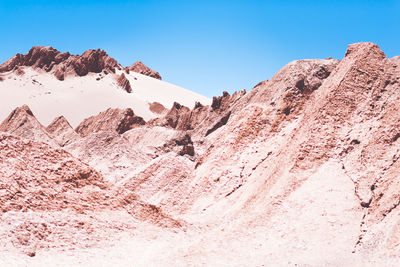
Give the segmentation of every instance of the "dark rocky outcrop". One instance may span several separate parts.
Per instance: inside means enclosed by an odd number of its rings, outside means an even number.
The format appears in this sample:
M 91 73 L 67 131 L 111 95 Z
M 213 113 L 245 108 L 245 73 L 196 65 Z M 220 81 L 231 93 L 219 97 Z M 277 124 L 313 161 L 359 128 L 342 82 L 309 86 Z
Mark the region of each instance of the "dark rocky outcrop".
M 125 68 L 128 71 L 132 71 L 138 73 L 161 80 L 162 79 L 159 73 L 151 69 L 145 65 L 140 61 L 138 61 L 136 62 L 130 66 Z
M 125 109 L 109 109 L 96 115 L 97 116 L 92 116 L 86 119 L 81 123 L 78 126 L 75 130 L 80 136 L 84 137 L 94 132 L 109 130 L 114 130 L 118 133 L 121 134 L 133 128 L 138 125 L 144 125 L 145 121 L 140 117 L 135 115 L 132 109 L 129 108 Z
M 156 114 L 162 114 L 167 112 L 168 110 L 168 109 L 164 107 L 161 103 L 157 102 L 152 102 L 154 103 L 150 103 L 149 106 L 150 111 Z
M 123 72 L 117 79 L 117 82 L 120 87 L 129 93 L 133 92 L 132 91 L 131 85 L 129 81 L 124 74 Z
M 51 47 L 35 46 L 27 54 L 23 55 L 18 53 L 0 66 L 0 73 L 16 70 L 20 67 L 32 67 L 36 69 L 40 69 L 44 71 L 53 73 L 59 80 L 64 80 L 67 76 L 72 75 L 84 76 L 90 73 L 99 73 L 103 71 L 107 73 L 115 73 L 115 69 L 122 69 L 122 66 L 114 59 L 108 56 L 108 54 L 103 50 L 98 49 L 96 50 L 87 50 L 81 55 L 71 55 L 69 52 L 63 53 Z

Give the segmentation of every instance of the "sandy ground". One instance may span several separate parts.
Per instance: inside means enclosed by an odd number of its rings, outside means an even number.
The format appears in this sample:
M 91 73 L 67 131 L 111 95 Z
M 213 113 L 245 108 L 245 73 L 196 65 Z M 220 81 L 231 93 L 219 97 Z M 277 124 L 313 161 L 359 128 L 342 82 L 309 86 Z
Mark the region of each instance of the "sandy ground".
M 57 80 L 52 74 L 24 67 L 25 74 L 21 76 L 13 74 L 4 74 L 4 81 L 0 82 L 0 99 L 5 100 L 0 107 L 0 117 L 5 117 L 17 107 L 27 104 L 41 123 L 47 125 L 56 117 L 64 115 L 74 128 L 84 119 L 110 108 L 132 108 L 137 115 L 142 117 L 146 120 L 159 116 L 149 110 L 149 103 L 158 102 L 162 104 L 167 108 L 171 108 L 174 101 L 192 108 L 196 101 L 206 104 L 211 104 L 210 99 L 175 85 L 133 72 L 124 75 L 131 81 L 132 93 L 127 93 L 118 86 L 114 76 L 110 74 L 101 76 L 92 73 L 82 77 L 69 77 L 62 81 Z

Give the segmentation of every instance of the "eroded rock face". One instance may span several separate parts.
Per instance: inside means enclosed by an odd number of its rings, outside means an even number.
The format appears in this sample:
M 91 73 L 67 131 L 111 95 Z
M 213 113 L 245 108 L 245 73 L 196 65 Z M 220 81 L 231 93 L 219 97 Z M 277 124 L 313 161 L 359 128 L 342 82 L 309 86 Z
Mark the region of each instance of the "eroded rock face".
M 168 109 L 167 109 L 161 104 L 157 102 L 152 102 L 154 103 L 150 103 L 149 106 L 150 111 L 154 113 L 159 114 L 167 113 L 168 111 Z
M 31 141 L 7 134 L 0 133 L 0 150 L 1 158 L 0 165 L 1 189 L 3 193 L 7 192 L 6 196 L 2 194 L 0 200 L 3 213 L 13 210 L 49 210 L 70 207 L 76 209 L 82 208 L 83 202 L 77 205 L 75 205 L 79 199 L 84 202 L 89 201 L 93 204 L 97 205 L 94 197 L 97 190 L 93 186 L 103 189 L 106 187 L 106 183 L 102 181 L 101 175 L 87 165 L 76 159 L 65 151 L 40 142 Z M 69 190 L 77 192 L 74 194 L 63 194 Z M 47 183 L 47 186 L 42 186 L 41 183 Z M 95 208 L 91 204 L 88 209 Z M 35 179 L 43 179 L 43 181 L 39 181 Z
M 24 106 L 16 108 L 0 125 L 0 132 L 5 132 L 19 136 L 28 139 L 44 142 L 49 144 L 56 145 L 56 143 L 46 130 L 44 126 L 37 120 L 32 112 L 28 106 L 24 104 Z
M 242 91 L 214 98 L 211 107 L 197 103 L 192 110 L 175 102 L 164 117 L 145 123 L 136 123 L 133 111 L 110 109 L 84 121 L 77 129 L 81 137 L 66 145 L 65 149 L 103 174 L 115 197 L 105 201 L 100 193 L 97 207 L 117 209 L 122 208 L 134 219 L 148 217 L 151 223 L 181 228 L 183 218 L 188 221 L 188 234 L 178 233 L 176 238 L 165 237 L 163 230 L 154 230 L 151 234 L 164 241 L 162 249 L 154 253 L 162 255 L 162 263 L 172 265 L 178 261 L 184 265 L 200 262 L 215 263 L 215 255 L 220 256 L 217 264 L 234 262 L 240 265 L 261 265 L 266 262 L 277 266 L 291 264 L 318 266 L 335 265 L 383 265 L 389 262 L 397 263 L 400 256 L 399 206 L 400 96 L 398 92 L 400 81 L 400 65 L 397 57 L 388 59 L 377 45 L 369 43 L 351 44 L 343 59 L 300 60 L 289 63 L 270 79 L 260 83 L 248 93 Z M 29 141 L 20 142 L 18 138 L 9 142 L 0 152 L 0 174 L 7 175 L 14 172 L 12 165 L 19 166 L 31 160 L 39 163 L 24 167 L 37 177 L 41 175 L 52 177 L 46 166 L 62 174 L 69 165 L 58 165 L 58 154 L 40 160 L 39 151 L 47 151 L 47 146 L 42 149 L 32 149 Z M 67 180 L 78 188 L 89 186 L 84 181 Z M 8 194 L 4 206 L 16 210 Z M 26 107 L 18 117 L 32 119 Z M 21 160 L 17 154 L 25 146 L 34 153 L 23 152 Z M 141 246 L 149 233 L 141 230 L 146 237 L 138 240 Z M 197 252 L 181 255 L 188 248 Z M 76 202 L 91 205 L 85 198 Z M 42 166 L 46 171 L 35 169 L 35 165 Z M 80 164 L 70 165 L 80 171 Z M 96 179 L 89 179 L 88 184 L 95 184 Z M 127 229 L 114 222 L 108 224 Z M 44 189 L 46 198 L 50 189 Z M 154 263 L 153 256 L 147 262 Z M 23 147 L 8 148 L 15 145 Z
M 132 91 L 131 85 L 129 81 L 124 74 L 123 72 L 117 79 L 117 82 L 120 87 L 126 91 L 126 92 L 131 93 Z
M 122 188 L 115 187 L 104 180 L 100 173 L 62 149 L 53 147 L 43 143 L 25 139 L 4 133 L 0 133 L 0 213 L 3 223 L 0 228 L 1 244 L 12 244 L 16 249 L 33 258 L 37 250 L 58 248 L 81 249 L 102 244 L 117 234 L 131 231 L 134 227 L 131 222 L 133 218 L 140 221 L 145 220 L 161 227 L 182 227 L 181 223 L 166 215 L 159 207 L 143 202 L 135 195 Z M 103 220 L 105 214 L 108 220 Z
M 230 108 L 241 98 L 246 94 L 246 90 L 241 90 L 230 96 L 228 92 L 223 92 L 223 95 L 218 97 L 214 97 L 211 106 L 203 106 L 201 103 L 197 102 L 192 110 L 175 102 L 172 107 L 165 116 L 164 118 L 156 119 L 148 123 L 152 125 L 157 125 L 168 126 L 178 130 L 186 131 L 190 131 L 192 135 L 198 136 L 200 140 L 206 135 L 210 134 L 217 129 L 226 124 L 229 119 L 231 113 Z
M 81 55 L 72 55 L 68 52 L 62 53 L 51 47 L 34 46 L 26 55 L 17 54 L 1 65 L 0 66 L 0 72 L 6 72 L 16 70 L 20 67 L 26 66 L 44 70 L 44 71 L 53 73 L 59 80 L 64 80 L 66 76 L 73 75 L 84 76 L 91 72 L 95 73 L 99 73 L 103 71 L 109 73 L 115 73 L 115 69 L 122 69 L 121 65 L 114 59 L 108 56 L 106 52 L 99 49 L 86 51 Z
M 139 73 L 153 78 L 161 80 L 162 79 L 159 73 L 151 69 L 145 65 L 140 61 L 137 61 L 130 66 L 125 68 L 127 69 L 127 70 Z
M 66 119 L 62 116 L 55 118 L 46 128 L 47 131 L 60 146 L 62 147 L 80 138 L 79 137 L 79 136 L 72 127 Z
M 136 116 L 133 111 L 133 110 L 128 108 L 124 110 L 120 109 L 109 109 L 95 116 L 90 117 L 86 119 L 75 129 L 77 133 L 84 137 L 91 133 L 96 132 L 108 130 L 116 131 L 117 133 L 121 134 L 133 128 L 138 125 L 144 125 L 145 121 L 140 117 Z

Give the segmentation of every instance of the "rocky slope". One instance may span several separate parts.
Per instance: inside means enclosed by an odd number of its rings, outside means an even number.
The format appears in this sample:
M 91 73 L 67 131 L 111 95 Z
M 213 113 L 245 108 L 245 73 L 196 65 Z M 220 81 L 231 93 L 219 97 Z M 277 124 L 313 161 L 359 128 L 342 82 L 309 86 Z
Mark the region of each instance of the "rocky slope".
M 46 127 L 46 130 L 52 137 L 57 143 L 59 145 L 62 147 L 68 144 L 69 143 L 79 139 L 79 135 L 78 134 L 72 127 L 66 119 L 65 117 L 61 116 L 56 118 Z
M 67 152 L 59 148 L 52 147 L 44 143 L 23 139 L 12 135 L 0 133 L 0 191 L 1 219 L 0 231 L 2 250 L 12 247 L 30 257 L 34 257 L 37 250 L 47 250 L 52 248 L 63 249 L 82 249 L 103 244 L 121 233 L 130 232 L 135 228 L 135 221 L 149 221 L 161 227 L 180 228 L 181 223 L 164 214 L 158 207 L 140 201 L 138 197 L 122 188 L 117 188 L 105 181 L 101 175 L 88 165 L 73 157 Z
M 54 145 L 56 144 L 53 139 L 46 130 L 44 126 L 38 121 L 28 106 L 24 105 L 15 109 L 0 125 L 0 132 L 6 132 L 17 135 L 21 137 L 33 140 L 44 142 Z
M 17 119 L 12 113 L 3 123 L 0 130 L 20 135 L 23 139 L 5 133 L 0 140 L 2 172 L 8 187 L 21 171 L 26 175 L 57 177 L 59 172 L 79 172 L 82 165 L 98 178 L 85 180 L 83 187 L 69 179 L 55 178 L 54 190 L 66 187 L 74 192 L 84 190 L 82 199 L 74 199 L 74 207 L 82 205 L 89 210 L 105 209 L 110 220 L 89 224 L 94 234 L 86 235 L 91 240 L 106 240 L 110 244 L 96 250 L 93 242 L 85 243 L 90 251 L 87 255 L 78 246 L 70 256 L 52 254 L 57 248 L 36 250 L 35 258 L 18 260 L 12 251 L 19 243 L 4 240 L 5 254 L 19 263 L 38 263 L 46 257 L 67 263 L 99 264 L 93 258 L 106 256 L 109 263 L 122 265 L 223 265 L 256 266 L 265 264 L 275 266 L 395 266 L 400 259 L 399 205 L 398 160 L 400 151 L 399 114 L 400 63 L 398 56 L 389 60 L 375 43 L 350 44 L 343 59 L 300 60 L 289 63 L 270 79 L 259 83 L 249 92 L 242 91 L 215 97 L 210 106 L 197 103 L 191 109 L 176 102 L 158 118 L 145 121 L 134 115 L 134 110 L 110 109 L 84 120 L 74 131 L 64 119 L 58 118 L 46 129 L 23 107 L 19 109 Z M 2 214 L 3 235 L 13 239 L 7 222 L 15 222 L 26 217 L 29 206 L 9 197 L 7 188 L 0 192 L 0 201 L 11 209 Z M 22 186 L 27 193 L 42 190 L 47 198 L 49 187 L 28 178 L 30 186 Z M 69 204 L 57 204 L 66 197 L 64 193 L 55 198 L 55 211 L 63 213 Z M 63 238 L 57 246 L 67 245 L 73 233 L 68 229 L 61 230 Z M 67 165 L 57 165 L 61 160 L 59 154 L 78 165 L 69 170 Z M 118 229 L 119 238 L 112 239 L 112 230 L 99 234 L 105 225 L 110 229 Z M 39 225 L 22 230 L 34 237 Z M 124 211 L 136 218 L 125 225 Z M 95 204 L 88 201 L 94 191 L 99 196 Z M 17 127 L 21 121 L 30 121 L 31 127 Z M 42 154 L 49 150 L 57 155 L 47 157 Z M 42 203 L 39 198 L 23 203 Z M 120 255 L 131 254 L 138 256 L 132 259 Z M 31 129 L 41 135 L 28 134 Z M 33 166 L 27 162 L 41 161 Z M 50 147 L 42 142 L 52 143 Z

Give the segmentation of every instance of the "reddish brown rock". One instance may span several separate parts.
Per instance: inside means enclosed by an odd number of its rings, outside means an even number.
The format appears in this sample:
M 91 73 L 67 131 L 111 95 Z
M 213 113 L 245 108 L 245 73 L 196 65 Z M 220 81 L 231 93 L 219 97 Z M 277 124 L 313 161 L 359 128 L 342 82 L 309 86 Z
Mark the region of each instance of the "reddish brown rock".
M 27 140 L 4 133 L 0 133 L 0 178 L 0 192 L 0 205 L 3 213 L 13 210 L 47 210 L 60 209 L 68 207 L 75 209 L 82 209 L 85 202 L 91 202 L 86 209 L 92 209 L 100 203 L 96 199 L 96 191 L 107 188 L 107 184 L 103 180 L 102 176 L 89 166 L 74 158 L 70 154 L 63 150 L 58 148 L 54 148 L 44 143 Z
M 167 112 L 169 110 L 166 108 L 161 104 L 157 102 L 152 102 L 154 103 L 150 103 L 149 106 L 150 111 L 156 114 L 162 114 Z
M 185 121 L 186 122 L 190 113 L 190 109 L 176 102 L 174 102 L 172 107 L 170 111 L 168 112 L 164 118 L 164 119 L 167 124 L 168 125 L 173 128 L 177 128 L 179 123 L 183 121 Z M 189 125 L 185 125 L 188 126 L 189 128 Z M 183 124 L 185 123 L 180 123 Z M 183 127 L 178 127 L 181 128 Z
M 72 55 L 67 52 L 66 53 L 62 53 L 51 47 L 34 46 L 26 55 L 17 54 L 1 65 L 0 66 L 0 72 L 6 72 L 18 69 L 18 67 L 31 67 L 53 73 L 59 80 L 64 80 L 67 75 L 75 75 L 84 76 L 91 72 L 98 73 L 103 71 L 109 73 L 115 73 L 115 69 L 122 69 L 121 65 L 114 59 L 108 56 L 106 52 L 99 49 L 86 51 L 81 55 Z
M 94 116 L 90 117 L 81 122 L 75 130 L 79 134 L 83 137 L 95 132 L 112 130 L 117 132 L 117 133 L 121 134 L 139 125 L 144 125 L 145 121 L 142 118 L 135 115 L 132 109 L 129 108 L 124 110 L 120 109 L 109 109 Z
M 79 76 L 83 76 L 90 72 L 99 73 L 105 70 L 110 72 L 115 73 L 115 69 L 123 69 L 114 58 L 109 57 L 107 53 L 103 50 L 98 49 L 96 50 L 91 50 L 85 51 L 82 55 L 78 57 L 74 65 L 75 71 Z
M 125 69 L 135 72 L 161 80 L 162 79 L 159 73 L 151 69 L 145 65 L 140 61 L 138 61 Z
M 211 128 L 207 130 L 206 134 L 205 134 L 206 136 L 210 134 L 227 123 L 230 117 L 231 113 L 231 111 L 229 111 L 229 112 L 220 118 Z
M 221 106 L 221 105 L 225 104 L 230 97 L 229 93 L 225 91 L 224 91 L 222 96 L 217 97 L 215 96 L 214 95 L 213 100 L 211 106 L 214 110 L 220 108 Z
M 131 128 L 131 123 L 121 124 L 119 118 L 124 117 L 118 112 L 109 111 L 87 121 L 81 131 L 88 136 L 66 146 L 77 157 L 85 160 L 110 178 L 118 189 L 105 201 L 100 192 L 96 204 L 86 200 L 90 197 L 72 198 L 79 205 L 89 205 L 88 210 L 107 210 L 111 200 L 112 206 L 129 212 L 129 219 L 120 220 L 126 223 L 145 217 L 153 224 L 182 225 L 172 219 L 171 214 L 190 220 L 187 233 L 181 232 L 171 235 L 163 229 L 145 227 L 135 232 L 126 243 L 117 242 L 117 251 L 133 244 L 146 245 L 145 238 L 151 240 L 149 250 L 163 255 L 157 265 L 188 265 L 201 261 L 213 265 L 230 264 L 233 258 L 238 265 L 261 265 L 267 262 L 276 266 L 292 264 L 318 266 L 340 265 L 361 266 L 372 266 L 396 265 L 400 256 L 399 242 L 400 142 L 400 58 L 388 59 L 378 46 L 370 43 L 351 44 L 343 60 L 323 59 L 294 61 L 288 64 L 269 80 L 261 83 L 248 93 L 241 91 L 231 96 L 227 93 L 215 98 L 211 106 L 196 105 L 192 110 L 175 103 L 166 116 L 121 134 L 117 133 L 119 124 L 124 130 Z M 21 174 L 12 168 L 30 160 L 36 164 L 24 167 L 34 173 L 36 177 L 29 176 L 28 191 L 40 192 L 30 186 L 42 175 L 52 177 L 52 172 L 46 170 L 47 163 L 52 171 L 68 175 L 62 162 L 56 154 L 38 161 L 48 149 L 27 148 L 32 154 L 25 152 L 21 146 L 0 148 L 0 173 L 4 175 Z M 19 208 L 12 205 L 12 197 L 23 209 L 29 206 L 24 202 L 45 203 L 24 196 L 30 192 L 7 187 L 7 181 L 17 188 L 23 179 L 6 179 L 6 184 L 1 184 L 4 207 L 13 211 Z M 25 244 L 38 232 L 49 233 L 44 227 L 32 223 L 30 228 L 16 220 L 15 224 L 4 221 L 3 228 L 15 225 L 25 230 L 18 237 L 16 244 Z M 42 198 L 54 209 L 48 197 L 53 184 L 49 188 L 45 187 L 43 195 L 34 193 L 37 198 Z M 201 252 L 182 254 L 182 247 Z M 7 146 L 20 145 L 19 139 L 8 142 Z M 15 213 L 7 211 L 1 220 L 6 220 Z M 156 257 L 150 256 L 145 262 L 151 265 Z M 0 241 L 12 235 L 0 233 Z M 145 206 L 138 202 L 138 198 L 150 203 Z M 89 187 L 82 181 L 78 181 L 78 186 Z M 107 215 L 106 226 L 113 227 Z M 216 263 L 214 255 L 222 255 Z M 60 198 L 70 196 L 61 192 Z M 79 170 L 80 165 L 70 165 Z M 109 255 L 105 249 L 101 255 Z M 54 202 L 60 204 L 56 195 Z M 38 180 L 45 185 L 47 180 Z
M 56 145 L 53 139 L 42 124 L 37 120 L 32 112 L 28 106 L 24 104 L 24 106 L 16 108 L 0 125 L 0 132 L 5 132 L 19 136 L 28 139 L 44 142 L 52 145 Z
M 63 147 L 64 146 L 80 138 L 79 137 L 79 136 L 74 130 L 67 120 L 62 116 L 55 118 L 46 128 L 47 131 L 59 145 Z
M 226 124 L 229 119 L 231 113 L 229 109 L 246 94 L 246 90 L 241 90 L 230 96 L 228 92 L 223 92 L 223 95 L 218 97 L 214 97 L 211 106 L 203 106 L 200 102 L 196 102 L 194 108 L 191 110 L 183 106 L 178 103 L 174 103 L 170 111 L 162 118 L 151 121 L 150 124 L 168 126 L 178 130 L 189 131 L 193 131 L 195 135 L 203 136 L 208 135 L 217 129 Z
M 132 91 L 132 89 L 129 81 L 124 74 L 123 72 L 117 79 L 117 82 L 120 87 L 129 93 L 133 92 Z
M 183 146 L 179 153 L 179 155 L 183 156 L 184 155 L 194 156 L 194 152 L 195 154 L 193 143 L 189 134 L 186 134 L 182 136 L 181 137 L 174 140 L 177 146 Z
M 204 107 L 204 105 L 197 101 L 195 103 L 194 109 L 200 109 Z

